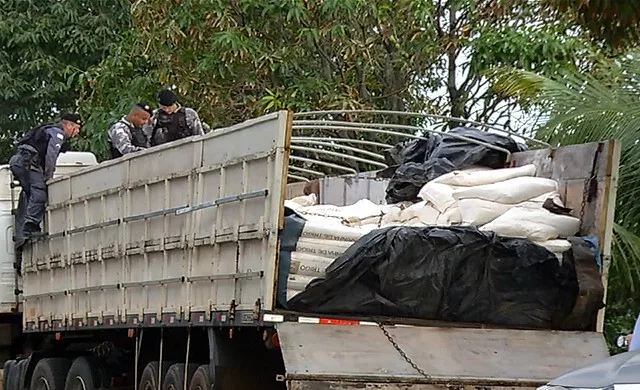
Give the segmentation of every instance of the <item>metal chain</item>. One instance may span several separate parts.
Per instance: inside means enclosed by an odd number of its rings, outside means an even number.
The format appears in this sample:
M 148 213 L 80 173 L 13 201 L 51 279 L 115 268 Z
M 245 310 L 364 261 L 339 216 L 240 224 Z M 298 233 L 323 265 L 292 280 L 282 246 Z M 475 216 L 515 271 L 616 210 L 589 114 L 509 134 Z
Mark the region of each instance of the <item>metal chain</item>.
M 427 379 L 431 379 L 431 376 L 424 371 L 415 364 L 400 347 L 386 329 L 382 323 L 376 321 L 376 323 L 388 340 L 401 356 L 408 364 L 412 366 L 414 370 Z

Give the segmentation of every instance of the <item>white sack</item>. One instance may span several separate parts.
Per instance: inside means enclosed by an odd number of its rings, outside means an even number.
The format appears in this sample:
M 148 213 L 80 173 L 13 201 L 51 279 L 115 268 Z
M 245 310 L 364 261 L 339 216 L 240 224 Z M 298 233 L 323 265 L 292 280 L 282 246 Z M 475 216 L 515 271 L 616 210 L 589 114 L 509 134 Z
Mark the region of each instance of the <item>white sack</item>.
M 318 205 L 299 208 L 298 212 L 304 215 L 309 214 L 330 217 L 335 217 L 345 219 L 365 219 L 369 217 L 383 215 L 380 206 L 375 204 L 367 199 L 362 199 L 352 205 L 348 206 Z
M 530 199 L 529 202 L 536 203 L 540 205 L 541 208 L 543 206 L 542 205 L 547 199 L 551 198 L 555 204 L 559 206 L 564 207 L 564 203 L 560 197 L 558 190 L 547 193 L 543 194 L 537 197 Z
M 308 238 L 335 241 L 348 241 L 352 242 L 357 240 L 368 232 L 371 228 L 355 228 L 341 225 L 329 224 L 321 224 L 314 222 L 307 221 L 305 224 L 300 237 L 303 238 Z
M 402 210 L 401 208 L 396 206 L 396 207 L 389 208 L 381 220 L 381 226 L 387 226 L 393 224 L 399 224 L 401 219 L 401 214 Z
M 354 242 L 322 240 L 316 239 L 300 238 L 296 245 L 296 251 L 334 259 L 343 254 Z
M 440 212 L 445 212 L 450 207 L 456 203 L 456 201 L 453 196 L 453 191 L 459 188 L 449 185 L 432 181 L 430 181 L 422 187 L 418 195 L 419 198 L 432 204 L 434 208 Z
M 424 201 L 415 204 L 408 208 L 402 211 L 400 215 L 400 220 L 403 222 L 415 219 L 419 220 L 423 224 L 427 226 L 431 226 L 436 224 L 437 219 L 440 214 L 436 209 L 427 204 L 428 203 Z
M 529 176 L 534 176 L 536 172 L 536 167 L 532 163 L 521 167 L 498 169 L 477 168 L 454 171 L 436 178 L 432 182 L 445 184 L 454 186 L 471 187 L 496 183 L 518 177 Z
M 355 217 L 346 218 L 341 221 L 345 226 L 353 228 L 359 228 L 363 226 L 370 225 L 376 225 L 376 226 L 380 225 L 383 217 L 383 214 L 375 216 L 367 217 L 362 219 Z
M 323 216 L 308 214 L 301 214 L 304 219 L 307 220 L 307 223 L 312 223 L 317 225 L 328 226 L 342 226 L 343 222 L 342 223 L 343 219 L 338 217 L 331 217 Z
M 541 242 L 537 242 L 537 244 L 544 247 L 551 252 L 557 254 L 561 254 L 571 249 L 571 244 L 568 240 L 560 239 L 550 240 Z
M 463 225 L 480 226 L 492 221 L 505 213 L 515 205 L 512 205 L 489 201 L 481 199 L 463 199 L 458 202 L 458 206 L 460 213 Z
M 578 232 L 580 223 L 579 219 L 573 217 L 554 214 L 545 209 L 532 209 L 521 207 L 514 207 L 496 219 L 480 228 L 480 230 L 492 231 L 501 236 L 529 239 L 533 241 L 544 241 L 572 236 Z
M 290 200 L 285 200 L 284 202 L 284 206 L 293 210 L 297 210 L 303 207 L 303 206 L 298 203 L 294 202 Z
M 317 204 L 317 198 L 316 194 L 312 193 L 311 194 L 302 196 L 295 197 L 289 201 L 298 204 L 302 206 L 312 206 Z
M 298 294 L 302 292 L 302 290 L 291 289 L 287 289 L 286 292 L 286 300 L 288 301 L 290 300 Z
M 461 213 L 459 208 L 456 204 L 448 209 L 444 212 L 439 215 L 436 221 L 436 226 L 443 226 L 460 225 L 462 221 Z
M 317 277 L 310 276 L 292 275 L 290 274 L 287 281 L 287 289 L 298 290 L 304 290 L 309 283 Z
M 324 277 L 326 269 L 335 259 L 295 251 L 291 253 L 291 259 L 290 274 L 295 275 L 318 277 Z
M 458 200 L 465 199 L 474 198 L 508 204 L 517 204 L 550 192 L 557 191 L 558 187 L 556 181 L 544 178 L 528 177 L 518 177 L 501 182 L 473 187 L 456 189 L 453 193 L 453 197 Z

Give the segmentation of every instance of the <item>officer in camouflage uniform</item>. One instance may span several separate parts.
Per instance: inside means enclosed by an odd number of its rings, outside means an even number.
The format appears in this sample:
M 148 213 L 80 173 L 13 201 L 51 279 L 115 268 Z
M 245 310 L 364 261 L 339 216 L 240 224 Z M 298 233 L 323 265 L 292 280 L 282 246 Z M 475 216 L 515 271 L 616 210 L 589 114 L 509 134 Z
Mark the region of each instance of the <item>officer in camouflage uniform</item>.
M 143 126 L 147 124 L 152 113 L 150 106 L 146 102 L 141 102 L 133 105 L 129 113 L 111 126 L 107 131 L 111 157 L 113 159 L 120 157 L 126 154 L 136 152 L 148 148 L 149 144 L 147 136 L 143 130 Z
M 158 94 L 158 101 L 160 109 L 155 110 L 145 130 L 150 140 L 151 146 L 155 146 L 187 137 L 204 134 L 202 123 L 196 111 L 191 108 L 180 106 L 174 92 L 168 89 L 163 89 Z
M 18 248 L 35 233 L 40 232 L 40 224 L 43 219 L 47 197 L 46 181 L 52 178 L 54 174 L 59 153 L 64 151 L 65 141 L 74 136 L 79 132 L 81 125 L 80 117 L 75 114 L 64 114 L 58 124 L 45 124 L 27 131 L 20 140 L 17 152 L 9 161 L 9 166 L 14 178 L 18 181 L 22 189 L 20 195 L 15 217 L 14 232 L 16 244 Z

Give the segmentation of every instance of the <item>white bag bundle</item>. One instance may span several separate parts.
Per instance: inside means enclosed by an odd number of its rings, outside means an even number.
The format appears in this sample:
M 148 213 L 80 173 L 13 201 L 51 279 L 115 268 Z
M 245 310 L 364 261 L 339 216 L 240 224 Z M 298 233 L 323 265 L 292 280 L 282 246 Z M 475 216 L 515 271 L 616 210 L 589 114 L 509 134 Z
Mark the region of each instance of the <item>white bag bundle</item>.
M 532 164 L 514 168 L 495 169 L 483 168 L 479 167 L 451 172 L 435 179 L 431 182 L 463 187 L 471 187 L 496 183 L 508 180 L 517 177 L 534 176 L 536 172 L 536 167 Z
M 462 225 L 481 226 L 492 221 L 505 213 L 515 205 L 512 205 L 489 201 L 481 199 L 469 198 L 471 199 L 463 199 L 458 202 L 458 205 L 462 221 Z
M 343 219 L 365 219 L 370 217 L 383 215 L 380 206 L 366 199 L 362 199 L 352 205 L 346 206 L 322 205 L 309 206 L 298 209 L 298 212 L 304 215 L 309 214 L 330 217 L 335 217 Z
M 375 226 L 381 225 L 383 214 L 380 215 L 363 218 L 352 217 L 343 219 L 342 222 L 347 227 L 357 228 L 368 225 L 377 225 Z
M 305 195 L 292 198 L 290 201 L 298 204 L 302 206 L 312 206 L 317 204 L 317 198 L 316 194 L 312 193 L 308 195 Z
M 513 207 L 504 214 L 480 228 L 481 230 L 492 231 L 501 236 L 529 239 L 533 241 L 545 241 L 559 238 L 564 238 L 575 235 L 579 231 L 580 220 L 574 217 L 554 214 L 543 208 L 538 209 L 534 209 L 523 207 Z
M 406 209 L 401 212 L 400 216 L 400 220 L 404 222 L 416 219 L 422 224 L 426 226 L 431 226 L 435 225 L 440 212 L 434 208 L 427 204 L 427 202 L 424 201 L 417 203 Z
M 371 230 L 371 226 L 355 228 L 342 225 L 328 224 L 321 224 L 314 221 L 307 221 L 305 224 L 300 237 L 303 238 L 308 238 L 333 241 L 347 241 L 352 242 L 356 241 Z
M 310 282 L 317 277 L 308 276 L 296 275 L 290 274 L 287 281 L 287 289 L 297 290 L 301 291 L 305 289 Z
M 541 242 L 537 242 L 537 244 L 544 247 L 551 252 L 561 254 L 571 249 L 571 244 L 568 240 L 562 239 L 554 239 L 550 240 Z
M 518 207 L 530 209 L 541 209 L 545 200 L 552 198 L 558 206 L 563 206 L 562 202 L 559 198 L 559 194 L 554 191 L 524 202 L 517 204 L 508 204 L 473 198 L 459 200 L 457 204 L 460 210 L 463 225 L 481 226 L 492 221 L 514 207 Z
M 456 203 L 456 199 L 454 199 L 453 194 L 454 191 L 459 188 L 446 184 L 430 181 L 422 187 L 418 195 L 419 198 L 432 204 L 434 208 L 440 212 L 444 212 L 449 208 Z
M 558 187 L 557 182 L 551 179 L 532 177 L 518 177 L 497 183 L 465 188 L 459 188 L 453 192 L 453 197 L 458 200 L 473 198 L 508 204 L 517 204 L 550 192 L 557 191 Z
M 330 226 L 343 226 L 342 218 L 336 217 L 331 217 L 309 214 L 301 214 L 308 223 L 312 223 L 317 225 Z
M 317 277 L 324 277 L 326 269 L 334 260 L 334 259 L 295 251 L 291 253 L 291 259 L 290 274 L 297 275 Z
M 298 203 L 294 202 L 290 200 L 285 200 L 284 202 L 284 206 L 293 210 L 297 210 L 296 211 L 303 207 L 303 206 Z
M 462 224 L 462 218 L 461 214 L 460 209 L 457 204 L 450 207 L 438 216 L 436 223 L 437 226 L 454 226 Z
M 385 214 L 382 218 L 380 222 L 381 226 L 388 226 L 394 224 L 400 224 L 401 218 L 401 214 L 403 210 L 401 207 L 396 206 L 391 208 L 387 209 Z
M 353 243 L 348 241 L 337 241 L 303 238 L 300 237 L 296 245 L 296 251 L 319 256 L 327 257 L 331 259 L 335 259 L 344 253 Z

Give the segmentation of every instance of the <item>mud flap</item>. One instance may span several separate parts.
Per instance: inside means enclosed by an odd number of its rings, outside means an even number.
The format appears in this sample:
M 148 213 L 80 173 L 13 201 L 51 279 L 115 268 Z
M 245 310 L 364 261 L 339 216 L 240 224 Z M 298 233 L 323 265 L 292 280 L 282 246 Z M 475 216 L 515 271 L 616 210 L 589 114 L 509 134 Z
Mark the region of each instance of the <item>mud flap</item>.
M 431 327 L 386 326 L 389 335 L 410 360 L 428 376 L 421 375 L 398 351 L 377 325 L 348 325 L 302 324 L 292 323 L 280 323 L 277 328 L 286 371 L 287 389 L 307 390 L 332 389 L 423 389 L 454 385 L 464 389 L 468 386 L 505 387 L 537 387 L 566 372 L 602 359 L 608 356 L 608 350 L 601 334 L 593 332 L 538 331 L 526 330 Z

